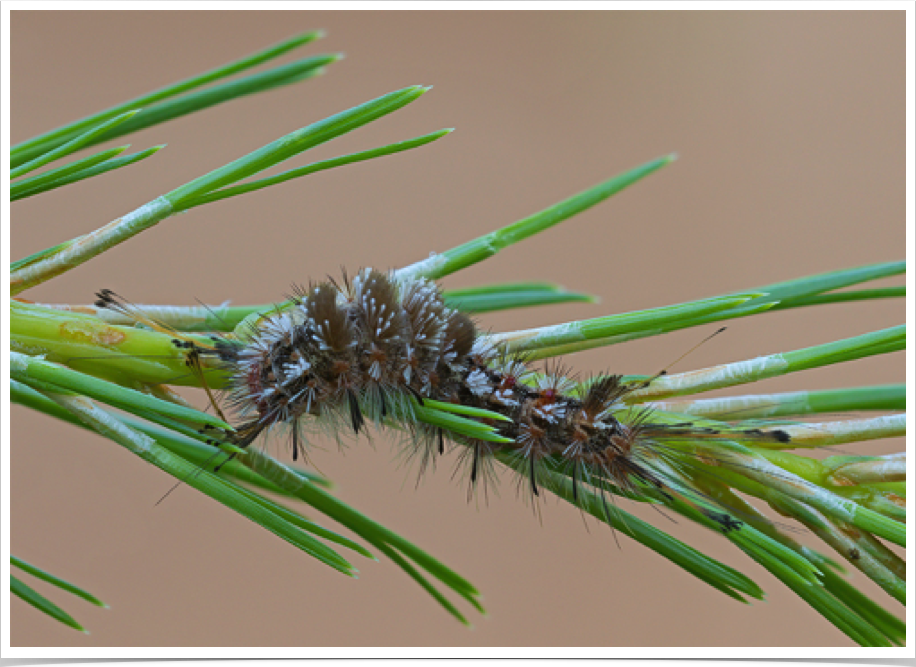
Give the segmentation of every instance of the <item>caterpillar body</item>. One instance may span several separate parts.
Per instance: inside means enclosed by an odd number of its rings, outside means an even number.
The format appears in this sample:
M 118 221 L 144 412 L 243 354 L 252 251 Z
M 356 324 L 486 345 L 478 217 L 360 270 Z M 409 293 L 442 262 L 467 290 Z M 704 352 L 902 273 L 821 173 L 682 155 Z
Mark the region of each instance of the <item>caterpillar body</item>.
M 597 375 L 581 385 L 557 365 L 538 374 L 522 355 L 499 352 L 464 313 L 448 308 L 436 283 L 422 278 L 403 278 L 367 267 L 353 276 L 295 288 L 289 305 L 238 326 L 235 337 L 216 337 L 211 348 L 176 340 L 176 345 L 213 358 L 229 379 L 222 403 L 238 422 L 231 442 L 245 448 L 263 434 L 280 427 L 290 430 L 293 459 L 307 452 L 309 431 L 319 430 L 338 439 L 343 432 L 362 433 L 368 422 L 405 431 L 408 454 L 421 457 L 423 468 L 452 446 L 460 448 L 459 462 L 467 466 L 471 489 L 491 483 L 496 455 L 507 454 L 532 494 L 538 496 L 544 465 L 559 466 L 572 480 L 574 497 L 584 484 L 601 490 L 605 481 L 630 494 L 647 485 L 663 494 L 677 493 L 667 472 L 673 464 L 660 440 L 731 437 L 736 433 L 686 424 L 653 423 L 650 409 L 628 407 L 623 399 L 648 382 L 624 382 L 620 375 Z M 490 421 L 502 442 L 466 437 L 416 420 L 416 410 L 426 400 L 486 410 L 504 418 Z M 129 309 L 110 291 L 102 291 L 98 305 L 125 311 Z M 741 431 L 742 438 L 787 439 L 784 431 Z M 739 525 L 725 513 L 704 512 L 728 531 Z

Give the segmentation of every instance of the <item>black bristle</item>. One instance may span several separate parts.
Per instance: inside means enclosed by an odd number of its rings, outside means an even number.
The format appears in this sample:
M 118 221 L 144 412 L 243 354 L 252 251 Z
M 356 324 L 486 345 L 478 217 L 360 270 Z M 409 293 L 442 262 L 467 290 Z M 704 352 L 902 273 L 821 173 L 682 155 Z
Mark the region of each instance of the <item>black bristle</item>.
M 418 390 L 413 387 L 409 385 L 405 385 L 405 387 L 417 401 L 420 406 L 423 407 L 424 403 L 423 397 Z
M 388 414 L 388 409 L 384 391 L 379 391 L 380 409 L 380 415 L 382 419 L 386 418 Z
M 364 423 L 364 419 L 359 406 L 358 400 L 355 394 L 351 389 L 347 391 L 352 426 L 355 433 L 358 434 Z
M 222 467 L 231 461 L 236 457 L 236 453 L 234 452 L 229 454 L 226 459 L 214 467 L 213 471 L 217 473 L 222 469 Z
M 480 452 L 480 444 L 475 442 L 473 446 L 472 464 L 470 476 L 470 480 L 472 485 L 476 484 L 478 472 L 478 463 Z

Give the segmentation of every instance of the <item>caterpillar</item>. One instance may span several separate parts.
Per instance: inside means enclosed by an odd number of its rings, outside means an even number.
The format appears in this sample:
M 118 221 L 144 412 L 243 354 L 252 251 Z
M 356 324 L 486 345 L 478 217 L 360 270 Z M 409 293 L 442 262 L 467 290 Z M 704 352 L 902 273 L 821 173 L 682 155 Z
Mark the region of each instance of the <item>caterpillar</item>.
M 174 344 L 210 358 L 229 378 L 221 403 L 236 423 L 230 442 L 244 449 L 275 428 L 289 430 L 293 459 L 307 455 L 309 432 L 320 431 L 339 439 L 342 432 L 363 433 L 369 424 L 403 429 L 409 456 L 419 456 L 424 468 L 451 447 L 460 448 L 458 464 L 466 466 L 471 490 L 493 483 L 495 456 L 507 455 L 532 495 L 539 497 L 544 466 L 557 464 L 571 478 L 574 499 L 585 485 L 602 489 L 604 481 L 631 495 L 648 486 L 664 495 L 679 493 L 666 477 L 664 440 L 695 438 L 789 439 L 783 431 L 744 430 L 738 433 L 684 423 L 654 423 L 649 409 L 627 407 L 625 397 L 653 380 L 626 382 L 620 375 L 602 374 L 580 384 L 559 364 L 538 373 L 523 355 L 498 351 L 466 314 L 447 307 L 442 293 L 434 282 L 366 268 L 354 275 L 294 288 L 287 306 L 242 323 L 234 337 L 214 337 L 212 347 L 176 339 Z M 415 412 L 427 400 L 494 412 L 503 419 L 491 421 L 501 443 L 464 436 L 417 421 Z M 100 291 L 96 305 L 127 312 L 131 309 L 111 291 Z M 728 531 L 739 525 L 728 514 L 703 511 Z

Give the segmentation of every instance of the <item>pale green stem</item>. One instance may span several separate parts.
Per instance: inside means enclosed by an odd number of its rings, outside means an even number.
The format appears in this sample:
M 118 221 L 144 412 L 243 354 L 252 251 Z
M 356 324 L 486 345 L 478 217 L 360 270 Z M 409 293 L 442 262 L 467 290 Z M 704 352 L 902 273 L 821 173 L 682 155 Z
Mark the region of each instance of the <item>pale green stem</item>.
M 202 425 L 206 424 L 218 428 L 231 429 L 231 426 L 211 415 L 122 386 L 49 362 L 39 357 L 33 357 L 12 351 L 9 356 L 11 377 L 22 382 L 39 381 L 45 386 L 54 386 L 57 393 L 73 392 L 90 396 L 110 405 L 131 411 L 143 410 L 191 424 Z
M 687 313 L 697 316 L 730 310 L 755 297 L 753 294 L 713 298 L 641 311 L 637 311 L 523 330 L 492 334 L 488 338 L 491 343 L 502 347 L 509 352 L 526 352 L 575 342 L 602 339 L 604 345 L 609 340 L 617 341 L 620 337 L 631 335 L 634 328 L 645 327 L 650 321 L 653 327 L 675 322 Z
M 848 522 L 900 545 L 905 545 L 905 528 L 874 511 L 859 505 L 853 501 L 837 495 L 791 472 L 749 452 L 743 453 L 734 447 L 722 443 L 713 447 L 703 445 L 701 448 L 729 468 L 767 487 L 813 507 L 840 521 Z
M 63 273 L 87 261 L 168 217 L 172 214 L 172 205 L 166 198 L 160 197 L 92 232 L 74 239 L 53 254 L 36 262 L 19 268 L 10 274 L 10 295 L 14 295 Z
M 627 397 L 627 402 L 637 402 L 703 392 L 757 381 L 789 373 L 906 349 L 905 324 L 846 339 L 778 354 L 767 355 L 752 359 L 679 374 L 655 378 L 649 386 L 634 392 Z
M 821 539 L 901 603 L 905 604 L 906 587 L 905 582 L 906 577 L 905 564 L 902 560 L 872 536 L 845 522 L 836 521 L 812 508 L 796 501 L 784 497 L 777 499 L 768 499 L 779 511 L 789 514 L 803 523 Z
M 69 411 L 94 430 L 113 440 L 135 454 L 161 468 L 163 458 L 173 456 L 148 436 L 130 428 L 106 411 L 101 409 L 91 400 L 82 396 L 71 396 L 48 392 L 44 394 L 59 405 Z M 189 472 L 194 470 L 190 467 Z
M 753 382 L 781 375 L 789 368 L 789 363 L 782 354 L 773 354 L 752 359 L 674 375 L 657 377 L 648 387 L 633 392 L 626 397 L 629 403 L 696 393 Z
M 11 346 L 13 350 L 32 356 L 44 355 L 50 361 L 61 363 L 80 371 L 114 380 L 123 384 L 135 381 L 150 384 L 197 384 L 197 378 L 187 367 L 185 354 L 172 343 L 172 336 L 142 328 L 110 325 L 83 313 L 55 310 L 12 300 L 10 313 Z M 219 388 L 223 383 L 222 373 L 208 371 L 207 378 L 211 388 Z
M 905 405 L 905 387 L 901 385 L 880 385 L 874 386 L 815 391 L 801 391 L 703 399 L 679 399 L 663 401 L 655 401 L 648 405 L 657 410 L 730 421 L 829 412 L 903 409 Z
M 850 499 L 861 505 L 902 523 L 906 523 L 906 498 L 905 483 L 893 482 L 889 483 L 879 483 L 872 485 L 840 486 L 831 489 L 837 494 Z M 898 486 L 902 488 L 894 488 Z
M 847 443 L 906 435 L 906 414 L 896 414 L 872 418 L 820 423 L 810 423 L 778 427 L 790 437 L 789 442 L 757 442 L 757 446 L 772 449 L 815 448 Z
M 900 481 L 906 481 L 906 456 L 905 452 L 875 458 L 875 460 L 861 461 L 844 465 L 834 470 L 832 475 L 827 479 L 828 483 L 841 486 Z
M 135 304 L 137 311 L 149 319 L 179 331 L 202 331 L 219 329 L 218 323 L 221 319 L 234 324 L 243 319 L 233 311 L 243 312 L 247 315 L 256 310 L 268 310 L 271 306 L 265 305 L 255 308 L 247 306 L 229 307 L 228 302 L 218 305 L 182 306 Z M 46 304 L 36 303 L 32 305 L 56 310 L 90 315 L 110 324 L 130 326 L 136 324 L 136 319 L 121 312 L 92 305 Z

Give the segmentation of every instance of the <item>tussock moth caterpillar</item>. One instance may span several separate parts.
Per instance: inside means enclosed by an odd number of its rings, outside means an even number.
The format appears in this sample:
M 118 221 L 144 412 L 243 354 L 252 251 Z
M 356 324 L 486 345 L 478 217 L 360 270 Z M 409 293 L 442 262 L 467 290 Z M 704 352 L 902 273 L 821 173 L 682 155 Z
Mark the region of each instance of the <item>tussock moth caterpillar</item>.
M 626 407 L 625 396 L 653 381 L 624 382 L 620 375 L 600 374 L 581 386 L 561 365 L 548 366 L 539 374 L 522 356 L 503 353 L 482 336 L 469 316 L 447 307 L 437 284 L 422 278 L 402 278 L 367 267 L 355 275 L 295 288 L 289 306 L 242 323 L 233 338 L 215 338 L 211 347 L 176 338 L 175 345 L 212 359 L 230 378 L 222 403 L 237 423 L 230 443 L 245 448 L 267 433 L 281 428 L 288 431 L 294 460 L 308 451 L 309 432 L 320 431 L 338 440 L 347 431 L 359 436 L 369 424 L 405 430 L 407 455 L 421 457 L 423 469 L 445 451 L 447 445 L 459 448 L 459 464 L 465 467 L 471 491 L 492 484 L 495 455 L 507 455 L 532 496 L 540 496 L 544 466 L 555 466 L 572 478 L 574 498 L 584 485 L 603 490 L 606 482 L 628 494 L 640 494 L 640 487 L 683 497 L 668 471 L 676 462 L 668 459 L 662 440 L 724 438 L 788 440 L 784 431 L 724 431 L 683 423 L 654 423 L 651 410 Z M 417 421 L 415 411 L 427 401 L 493 412 L 502 420 L 491 420 L 500 442 L 462 436 Z M 129 312 L 130 308 L 110 291 L 102 291 L 97 305 Z M 741 525 L 727 514 L 703 510 L 726 531 Z

